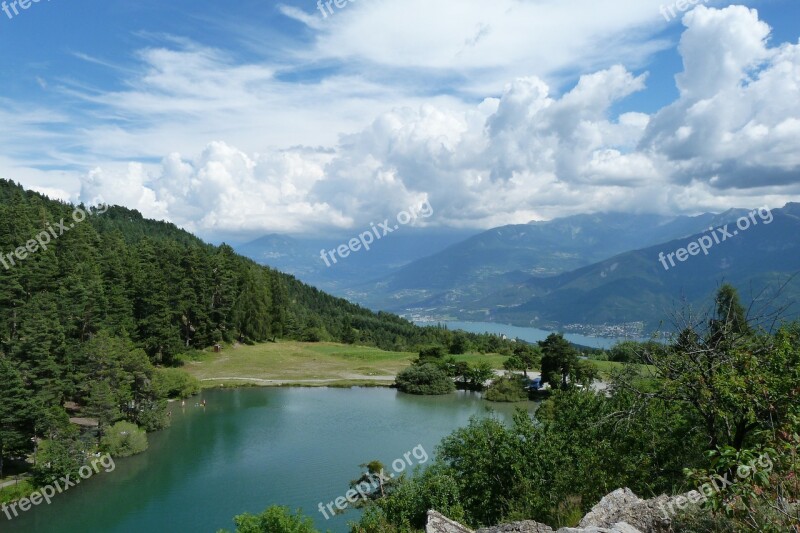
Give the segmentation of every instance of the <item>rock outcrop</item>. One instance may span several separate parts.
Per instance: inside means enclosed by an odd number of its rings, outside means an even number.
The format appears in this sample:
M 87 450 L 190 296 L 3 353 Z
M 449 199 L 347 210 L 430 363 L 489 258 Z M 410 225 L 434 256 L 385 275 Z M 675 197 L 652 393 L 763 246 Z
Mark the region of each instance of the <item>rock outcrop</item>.
M 445 533 L 474 533 L 472 530 L 456 522 L 451 520 L 437 512 L 432 510 L 428 511 L 428 520 L 426 528 L 426 532 Z
M 663 533 L 671 531 L 671 523 L 665 510 L 675 498 L 664 495 L 648 500 L 641 500 L 629 488 L 623 488 L 615 491 L 606 496 L 581 520 L 579 527 L 585 528 L 592 527 L 610 527 L 614 524 L 625 523 L 645 533 Z
M 553 533 L 553 529 L 548 526 L 534 521 L 522 521 L 493 527 L 491 528 L 483 528 L 478 530 L 477 533 L 493 533 L 497 532 L 510 533 Z
M 615 491 L 607 495 L 584 516 L 577 528 L 561 528 L 556 531 L 546 525 L 533 521 L 516 522 L 477 530 L 476 532 L 448 519 L 435 511 L 429 511 L 426 533 L 668 533 L 672 531 L 670 521 L 665 512 L 678 497 L 660 496 L 650 500 L 641 500 L 630 489 L 624 488 Z

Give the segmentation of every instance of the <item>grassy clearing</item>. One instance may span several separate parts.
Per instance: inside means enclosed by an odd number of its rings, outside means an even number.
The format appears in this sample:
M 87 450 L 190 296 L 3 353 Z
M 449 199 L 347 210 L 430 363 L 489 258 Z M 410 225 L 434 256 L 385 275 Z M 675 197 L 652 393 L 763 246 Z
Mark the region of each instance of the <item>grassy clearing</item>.
M 418 354 L 410 352 L 388 352 L 376 348 L 333 343 L 311 343 L 287 341 L 249 346 L 242 345 L 226 346 L 220 354 L 209 351 L 193 352 L 182 369 L 200 380 L 205 388 L 223 386 L 317 386 L 340 387 L 363 386 L 389 386 L 399 371 L 410 365 Z M 507 356 L 496 354 L 466 354 L 454 356 L 456 360 L 477 363 L 486 360 L 494 369 L 502 369 Z M 608 380 L 613 370 L 621 369 L 624 365 L 616 362 L 591 360 L 599 371 L 601 379 Z M 642 371 L 647 368 L 640 364 Z
M 184 370 L 202 381 L 203 387 L 255 385 L 267 385 L 278 386 L 294 384 L 309 386 L 349 386 L 390 385 L 398 372 L 409 365 L 417 357 L 417 353 L 384 351 L 376 348 L 329 343 L 278 342 L 246 346 L 242 345 L 228 346 L 220 353 L 206 352 L 193 354 L 192 359 L 185 361 Z M 456 360 L 472 362 L 487 361 L 497 368 L 501 368 L 506 356 L 493 355 L 457 355 Z
M 20 480 L 19 483 L 5 487 L 0 490 L 0 504 L 12 502 L 28 496 L 34 491 L 35 487 L 29 480 Z

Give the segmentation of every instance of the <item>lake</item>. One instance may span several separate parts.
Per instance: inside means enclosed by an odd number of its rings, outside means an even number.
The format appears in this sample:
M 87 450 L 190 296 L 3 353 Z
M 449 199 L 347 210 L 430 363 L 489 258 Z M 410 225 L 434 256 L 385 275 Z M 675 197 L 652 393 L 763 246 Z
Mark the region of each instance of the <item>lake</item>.
M 483 333 L 504 334 L 510 339 L 518 338 L 531 343 L 546 339 L 553 332 L 530 327 L 521 327 L 489 322 L 442 321 L 437 323 L 445 324 L 451 329 L 458 329 L 473 333 Z M 596 348 L 609 348 L 624 340 L 648 340 L 646 339 L 606 338 L 567 333 L 563 335 L 568 341 L 584 346 Z M 422 323 L 418 325 L 436 325 L 429 322 Z
M 328 503 L 345 494 L 351 480 L 360 476 L 359 464 L 380 459 L 391 473 L 391 463 L 420 445 L 431 458 L 438 442 L 457 428 L 466 425 L 472 415 L 486 416 L 489 405 L 504 419 L 509 421 L 515 407 L 508 404 L 491 404 L 482 400 L 478 393 L 460 392 L 441 397 L 416 397 L 385 388 L 246 388 L 203 391 L 201 398 L 192 398 L 184 409 L 172 402 L 172 428 L 150 435 L 150 449 L 142 455 L 117 460 L 114 472 L 99 474 L 53 499 L 52 505 L 41 504 L 10 522 L 0 514 L 0 531 L 16 533 L 76 533 L 80 532 L 135 533 L 215 532 L 222 527 L 233 531 L 233 516 L 244 512 L 259 513 L 272 503 L 303 509 L 321 531 L 348 532 L 347 522 L 358 517 L 353 511 L 326 521 L 318 509 L 318 502 Z M 202 398 L 209 402 L 205 408 L 194 405 Z M 532 413 L 537 405 L 531 402 L 524 404 Z M 410 455 L 411 464 L 421 462 Z

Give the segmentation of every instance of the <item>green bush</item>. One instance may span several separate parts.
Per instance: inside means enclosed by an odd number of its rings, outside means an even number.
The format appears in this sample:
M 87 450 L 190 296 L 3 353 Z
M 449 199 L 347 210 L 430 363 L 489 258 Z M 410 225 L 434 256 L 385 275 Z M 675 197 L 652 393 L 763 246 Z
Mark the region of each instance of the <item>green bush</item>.
M 498 378 L 486 391 L 484 397 L 486 400 L 494 402 L 519 402 L 528 400 L 528 393 L 525 389 L 525 380 L 520 376 L 512 375 L 514 376 Z
M 73 426 L 64 429 L 63 433 L 57 434 L 55 439 L 47 439 L 40 442 L 37 452 L 37 461 L 32 470 L 34 484 L 39 486 L 51 483 L 53 479 L 69 475 L 74 475 L 85 462 L 86 452 L 86 444 L 80 440 L 77 428 Z
M 422 348 L 419 352 L 419 361 L 424 362 L 431 360 L 436 360 L 443 359 L 444 355 L 444 349 L 440 346 L 432 346 L 430 347 Z
M 145 451 L 148 447 L 148 441 L 146 432 L 134 424 L 122 421 L 115 424 L 107 430 L 101 441 L 101 449 L 114 457 L 128 457 Z
M 399 531 L 413 531 L 424 530 L 427 519 L 427 510 L 434 509 L 455 521 L 464 521 L 465 514 L 460 501 L 460 495 L 457 481 L 451 476 L 449 471 L 439 465 L 420 471 L 410 478 L 402 476 L 391 492 L 390 497 L 377 500 L 377 506 L 381 509 L 382 515 L 390 523 L 399 526 Z M 385 530 L 377 530 L 381 533 Z
M 398 389 L 409 394 L 426 395 L 440 395 L 449 393 L 455 391 L 455 385 L 452 379 L 448 377 L 446 373 L 435 365 L 431 364 L 424 364 L 422 365 L 415 365 L 405 369 L 399 373 L 396 380 Z
M 165 398 L 176 398 L 183 399 L 198 394 L 200 390 L 200 382 L 192 376 L 178 369 L 170 368 L 157 368 L 154 377 L 154 386 L 159 393 L 159 396 Z
M 135 422 L 140 428 L 146 432 L 152 432 L 167 428 L 171 425 L 171 419 L 168 415 L 166 400 L 160 400 L 153 403 L 151 408 L 138 412 L 135 417 Z
M 248 513 L 234 517 L 234 521 L 237 527 L 236 533 L 319 533 L 318 530 L 314 529 L 313 522 L 310 518 L 304 516 L 299 509 L 294 515 L 288 507 L 272 506 L 259 515 L 253 515 Z

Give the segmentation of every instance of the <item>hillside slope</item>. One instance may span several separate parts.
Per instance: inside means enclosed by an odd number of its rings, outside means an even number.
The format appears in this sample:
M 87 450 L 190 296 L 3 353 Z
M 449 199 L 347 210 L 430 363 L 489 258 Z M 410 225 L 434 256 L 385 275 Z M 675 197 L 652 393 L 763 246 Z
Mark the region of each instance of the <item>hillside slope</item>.
M 731 238 L 720 239 L 705 255 L 702 251 L 682 262 L 672 259 L 676 264 L 665 269 L 659 258 L 711 234 L 703 233 L 638 250 L 621 254 L 601 262 L 547 279 L 530 277 L 526 282 L 511 286 L 482 300 L 478 306 L 492 310 L 493 319 L 522 325 L 534 323 L 543 326 L 563 326 L 571 323 L 594 324 L 644 321 L 650 330 L 685 301 L 699 308 L 708 302 L 712 288 L 724 281 L 738 287 L 745 302 L 758 298 L 757 307 L 767 306 L 771 308 L 796 301 L 800 293 L 800 276 L 791 277 L 800 270 L 800 205 L 795 203 L 772 211 L 775 220 L 768 224 L 761 223 L 741 232 L 733 223 L 728 228 Z M 779 289 L 781 293 L 776 301 L 769 303 Z

